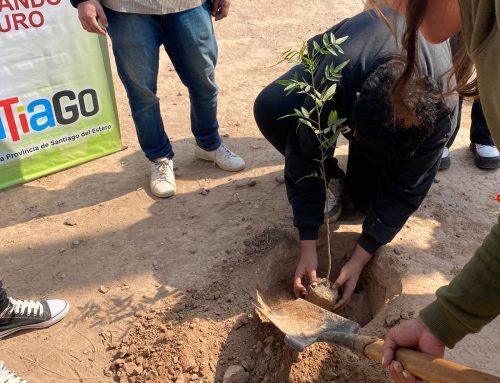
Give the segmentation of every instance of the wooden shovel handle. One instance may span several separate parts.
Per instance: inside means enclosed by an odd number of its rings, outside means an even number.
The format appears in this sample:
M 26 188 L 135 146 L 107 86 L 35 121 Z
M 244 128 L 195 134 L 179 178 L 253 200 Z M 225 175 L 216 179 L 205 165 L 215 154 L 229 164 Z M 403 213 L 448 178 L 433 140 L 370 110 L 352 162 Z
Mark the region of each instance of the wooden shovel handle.
M 401 348 L 396 351 L 395 359 L 401 363 L 405 369 L 415 376 L 433 383 L 500 383 L 500 378 L 495 376 L 484 373 L 444 359 L 435 358 L 427 354 L 407 349 Z M 362 352 L 365 356 L 374 361 L 381 363 L 383 356 L 383 349 L 384 341 L 380 339 L 372 338 L 364 336 L 358 336 L 357 349 Z

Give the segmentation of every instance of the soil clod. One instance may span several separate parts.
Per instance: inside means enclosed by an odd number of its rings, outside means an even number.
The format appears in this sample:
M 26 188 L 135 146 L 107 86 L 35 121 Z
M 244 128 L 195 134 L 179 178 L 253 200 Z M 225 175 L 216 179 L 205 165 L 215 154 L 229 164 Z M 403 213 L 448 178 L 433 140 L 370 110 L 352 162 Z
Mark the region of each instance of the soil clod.
M 224 374 L 223 383 L 247 383 L 249 379 L 249 375 L 242 366 L 238 365 L 233 365 L 228 368 Z
M 319 278 L 317 282 L 317 286 L 315 287 L 310 286 L 308 290 L 308 295 L 306 296 L 306 300 L 314 304 L 327 310 L 332 311 L 338 297 L 338 292 L 336 288 L 332 285 L 330 281 L 322 278 Z

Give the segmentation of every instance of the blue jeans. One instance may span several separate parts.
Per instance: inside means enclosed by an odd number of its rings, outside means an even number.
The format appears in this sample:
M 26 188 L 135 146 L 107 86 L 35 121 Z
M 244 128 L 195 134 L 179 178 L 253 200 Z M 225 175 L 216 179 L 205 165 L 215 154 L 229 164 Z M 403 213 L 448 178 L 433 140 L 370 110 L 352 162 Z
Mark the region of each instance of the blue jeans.
M 197 144 L 204 149 L 209 151 L 217 149 L 222 144 L 218 132 L 217 109 L 217 87 L 214 74 L 218 51 L 208 4 L 181 12 L 163 15 L 148 15 L 118 12 L 105 8 L 109 26 L 108 31 L 111 39 L 119 76 L 126 90 L 140 145 L 147 158 L 153 160 L 162 157 L 172 158 L 174 154 L 172 146 L 166 133 L 161 115 L 159 99 L 156 94 L 159 64 L 159 52 L 162 45 L 169 56 L 183 84 L 188 88 L 191 105 L 191 128 Z

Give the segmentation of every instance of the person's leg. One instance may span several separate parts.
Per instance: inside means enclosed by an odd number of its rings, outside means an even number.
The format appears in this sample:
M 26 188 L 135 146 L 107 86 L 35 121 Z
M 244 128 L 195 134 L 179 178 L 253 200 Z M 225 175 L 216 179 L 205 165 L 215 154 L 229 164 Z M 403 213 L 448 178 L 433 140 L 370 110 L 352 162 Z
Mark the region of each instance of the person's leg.
M 254 103 L 254 116 L 258 127 L 265 138 L 283 155 L 285 155 L 285 151 L 287 139 L 290 132 L 297 129 L 297 122 L 296 118 L 281 118 L 287 115 L 294 113 L 294 109 L 299 109 L 304 103 L 305 99 L 305 95 L 294 92 L 288 95 L 284 91 L 284 87 L 275 81 L 292 79 L 296 73 L 300 76 L 307 76 L 298 66 L 293 68 L 274 81 L 261 91 Z
M 156 94 L 157 90 L 157 83 L 159 59 L 159 47 L 161 46 L 163 33 L 161 27 L 159 16 L 117 12 L 105 8 L 109 26 L 108 31 L 111 38 L 113 51 L 119 76 L 126 90 L 140 145 L 147 158 L 152 161 L 163 157 L 172 158 L 174 154 L 172 147 L 165 132 L 160 110 L 159 100 Z
M 481 104 L 479 100 L 475 100 L 472 107 L 471 114 L 471 121 L 470 140 L 472 143 L 491 146 L 495 146 L 488 128 Z
M 470 133 L 471 149 L 475 154 L 475 163 L 477 167 L 484 169 L 492 169 L 500 167 L 500 154 L 498 150 L 495 146 L 490 133 L 488 127 L 482 108 L 480 101 L 477 100 L 473 103 L 471 115 L 471 128 Z
M 213 162 L 222 169 L 229 171 L 239 171 L 245 167 L 245 161 L 231 151 L 222 143 L 218 132 L 217 109 L 217 100 L 218 88 L 215 82 L 215 67 L 217 59 L 218 50 L 212 23 L 209 5 L 206 3 L 201 6 L 186 11 L 164 15 L 161 18 L 164 35 L 164 46 L 182 82 L 189 90 L 191 105 L 191 129 L 196 140 L 195 157 Z
M 217 108 L 217 100 L 218 88 L 215 81 L 215 66 L 217 61 L 218 49 L 208 5 L 203 5 L 186 11 L 165 15 L 161 17 L 164 34 L 164 46 L 183 84 L 188 88 L 191 104 L 191 129 L 198 145 L 205 150 L 210 151 L 217 149 L 221 143 L 218 131 Z
M 459 102 L 457 119 L 457 123 L 454 131 L 447 143 L 444 149 L 439 167 L 439 170 L 444 170 L 449 168 L 451 164 L 451 158 L 449 150 L 453 144 L 459 131 L 461 123 L 461 118 L 463 103 L 463 97 L 459 97 Z
M 375 196 L 379 174 L 379 167 L 372 163 L 364 156 L 359 151 L 352 143 L 349 147 L 348 161 L 344 183 L 344 188 L 345 192 L 350 198 L 355 207 L 363 213 L 366 214 L 369 210 L 372 202 Z

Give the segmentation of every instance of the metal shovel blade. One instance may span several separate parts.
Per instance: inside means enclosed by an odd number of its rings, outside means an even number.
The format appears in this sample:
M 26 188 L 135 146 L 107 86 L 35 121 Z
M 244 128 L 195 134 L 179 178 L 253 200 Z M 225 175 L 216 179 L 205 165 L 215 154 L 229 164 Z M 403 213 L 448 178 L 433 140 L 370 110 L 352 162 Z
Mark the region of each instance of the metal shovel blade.
M 360 328 L 359 324 L 343 317 L 321 308 L 300 298 L 285 304 L 276 309 L 271 309 L 264 301 L 257 290 L 257 302 L 256 307 L 259 312 L 266 317 L 281 331 L 285 334 L 285 342 L 288 346 L 297 351 L 302 352 L 304 348 L 323 338 L 330 338 L 335 334 L 341 336 L 352 334 L 357 334 Z

